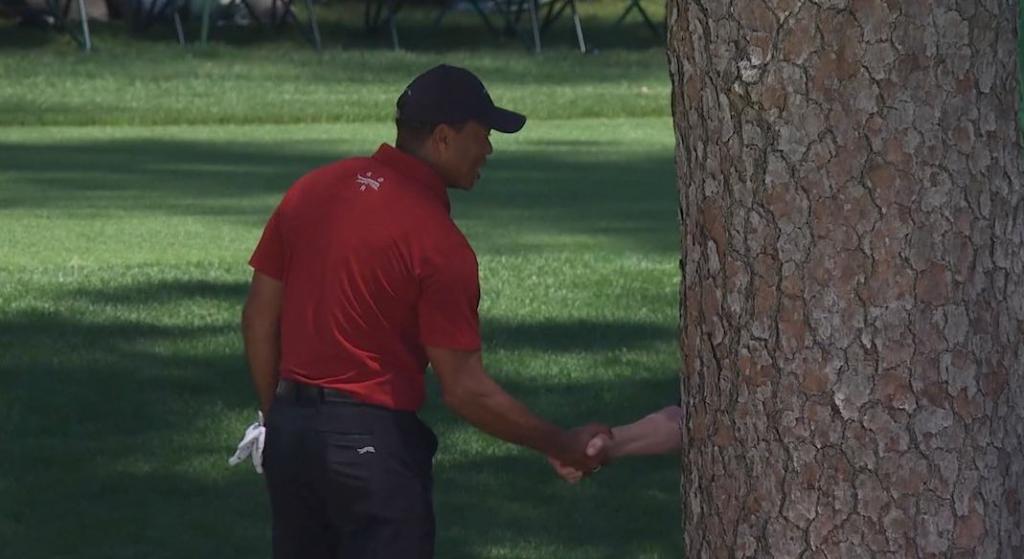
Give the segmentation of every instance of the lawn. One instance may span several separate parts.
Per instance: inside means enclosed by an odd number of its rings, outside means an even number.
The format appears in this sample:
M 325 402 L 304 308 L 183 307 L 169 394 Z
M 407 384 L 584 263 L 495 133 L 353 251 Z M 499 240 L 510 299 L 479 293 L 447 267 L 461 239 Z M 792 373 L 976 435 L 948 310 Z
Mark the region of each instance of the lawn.
M 678 232 L 668 80 L 663 51 L 636 27 L 612 30 L 608 18 L 620 4 L 584 4 L 584 22 L 595 42 L 615 45 L 593 56 L 575 53 L 567 28 L 555 27 L 545 54 L 536 58 L 511 39 L 474 49 L 423 35 L 424 51 L 390 53 L 383 39 L 331 45 L 318 56 L 292 34 L 254 40 L 237 31 L 206 48 L 181 49 L 165 39 L 128 37 L 114 26 L 97 26 L 97 52 L 82 56 L 65 36 L 0 27 L 0 232 L 0 540 L 5 558 L 268 557 L 269 512 L 260 477 L 247 467 L 227 468 L 227 458 L 255 410 L 241 351 L 238 320 L 250 270 L 245 264 L 269 213 L 291 182 L 311 167 L 348 155 L 365 154 L 392 138 L 393 97 L 415 72 L 442 60 L 467 65 L 482 74 L 496 100 L 532 116 L 521 135 L 494 135 L 495 153 L 476 192 L 453 194 L 454 215 L 480 256 L 485 357 L 493 376 L 538 412 L 566 426 L 596 419 L 619 424 L 677 399 Z M 681 556 L 677 458 L 665 457 L 619 462 L 576 487 L 559 482 L 539 456 L 478 434 L 444 409 L 434 386 L 423 415 L 442 440 L 435 467 L 439 558 L 653 558 Z

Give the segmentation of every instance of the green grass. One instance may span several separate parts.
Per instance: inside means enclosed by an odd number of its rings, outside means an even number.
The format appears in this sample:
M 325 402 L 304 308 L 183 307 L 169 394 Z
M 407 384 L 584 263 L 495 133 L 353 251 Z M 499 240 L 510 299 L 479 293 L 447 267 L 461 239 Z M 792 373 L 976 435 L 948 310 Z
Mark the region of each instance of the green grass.
M 97 31 L 97 53 L 81 56 L 66 37 L 17 29 L 17 47 L 0 51 L 0 297 L 0 540 L 5 558 L 268 557 L 269 517 L 263 485 L 250 468 L 227 468 L 226 459 L 255 412 L 236 327 L 250 271 L 245 264 L 266 218 L 290 182 L 312 167 L 346 155 L 367 153 L 392 136 L 389 108 L 397 91 L 418 69 L 446 59 L 480 70 L 496 99 L 532 117 L 522 135 L 494 137 L 496 151 L 476 192 L 453 194 L 455 215 L 479 254 L 483 287 L 482 315 L 488 368 L 506 387 L 540 413 L 566 426 L 597 419 L 619 424 L 677 399 L 678 234 L 668 82 L 662 52 L 639 32 L 623 38 L 597 24 L 588 25 L 595 41 L 637 41 L 588 57 L 571 51 L 571 36 L 555 28 L 544 57 L 533 58 L 511 40 L 472 50 L 434 38 L 429 52 L 395 54 L 371 43 L 313 53 L 295 37 L 222 38 L 211 49 L 179 49 L 168 41 L 126 37 L 113 26 Z M 424 415 L 443 441 L 435 464 L 439 558 L 656 558 L 680 556 L 677 459 L 666 457 L 621 462 L 575 488 L 559 482 L 540 457 L 478 434 L 442 407 L 434 384 Z M 598 5 L 609 14 L 619 5 Z
M 170 29 L 156 28 L 144 36 L 128 36 L 123 24 L 94 25 L 96 50 L 91 56 L 80 52 L 68 36 L 34 29 L 21 29 L 0 21 L 0 52 L 9 47 L 0 60 L 0 124 L 21 125 L 285 124 L 382 121 L 393 116 L 395 95 L 417 72 L 441 61 L 471 66 L 484 80 L 500 102 L 522 108 L 535 118 L 644 117 L 668 115 L 669 83 L 663 50 L 635 13 L 617 28 L 610 24 L 625 2 L 580 2 L 585 34 L 597 53 L 581 55 L 576 49 L 574 35 L 565 17 L 545 35 L 546 48 L 540 56 L 533 55 L 521 40 L 488 35 L 474 13 L 451 13 L 438 32 L 429 32 L 433 9 L 413 7 L 401 14 L 400 27 L 408 51 L 392 52 L 386 34 L 370 35 L 361 28 L 361 3 L 330 4 L 319 7 L 326 49 L 316 55 L 293 26 L 277 34 L 257 28 L 220 30 L 206 49 L 196 44 L 178 48 Z M 647 6 L 655 16 L 663 12 L 659 5 Z

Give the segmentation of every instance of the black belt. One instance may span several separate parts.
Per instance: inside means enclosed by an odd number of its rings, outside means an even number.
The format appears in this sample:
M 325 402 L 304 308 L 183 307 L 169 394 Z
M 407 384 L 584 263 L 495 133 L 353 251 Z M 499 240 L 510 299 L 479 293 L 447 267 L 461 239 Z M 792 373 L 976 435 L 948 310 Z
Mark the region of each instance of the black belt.
M 357 403 L 361 402 L 356 397 L 343 391 L 332 388 L 297 382 L 291 380 L 281 379 L 278 383 L 275 391 L 276 397 L 292 400 L 298 402 L 310 402 L 314 401 L 323 402 L 336 402 Z

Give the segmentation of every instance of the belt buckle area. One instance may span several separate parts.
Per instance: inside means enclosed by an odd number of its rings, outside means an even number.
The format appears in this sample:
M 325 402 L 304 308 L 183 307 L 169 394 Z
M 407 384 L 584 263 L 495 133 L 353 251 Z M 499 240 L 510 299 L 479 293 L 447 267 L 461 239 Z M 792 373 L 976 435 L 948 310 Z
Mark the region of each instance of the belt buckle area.
M 278 386 L 274 391 L 274 395 L 298 402 L 333 402 L 356 403 L 359 401 L 354 396 L 336 388 L 321 386 L 285 379 L 278 382 Z
M 276 385 L 274 393 L 277 398 L 295 398 L 295 388 L 294 384 L 286 380 L 279 380 Z
M 358 401 L 355 398 L 344 392 L 336 389 L 324 387 L 318 387 L 320 394 L 319 394 L 321 401 L 327 402 L 331 402 L 354 403 Z
M 276 396 L 288 399 L 295 402 L 331 402 L 356 403 L 359 401 L 355 397 L 337 389 L 287 380 L 280 380 L 275 391 Z
M 314 402 L 320 400 L 316 386 L 284 379 L 279 381 L 275 390 L 275 395 L 280 398 L 297 403 Z

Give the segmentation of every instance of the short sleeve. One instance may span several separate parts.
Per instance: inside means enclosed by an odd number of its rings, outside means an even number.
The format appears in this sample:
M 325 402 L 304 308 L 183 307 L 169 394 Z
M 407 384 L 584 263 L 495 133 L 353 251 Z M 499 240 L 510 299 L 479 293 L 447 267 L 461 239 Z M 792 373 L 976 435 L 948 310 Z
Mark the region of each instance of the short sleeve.
M 475 351 L 480 349 L 478 306 L 480 297 L 477 260 L 468 245 L 463 245 L 440 257 L 436 255 L 425 262 L 420 278 L 420 293 L 417 305 L 420 340 L 423 345 L 465 351 Z
M 261 238 L 249 261 L 250 266 L 255 270 L 282 282 L 285 274 L 285 245 L 281 226 L 280 207 L 272 215 L 265 227 Z

